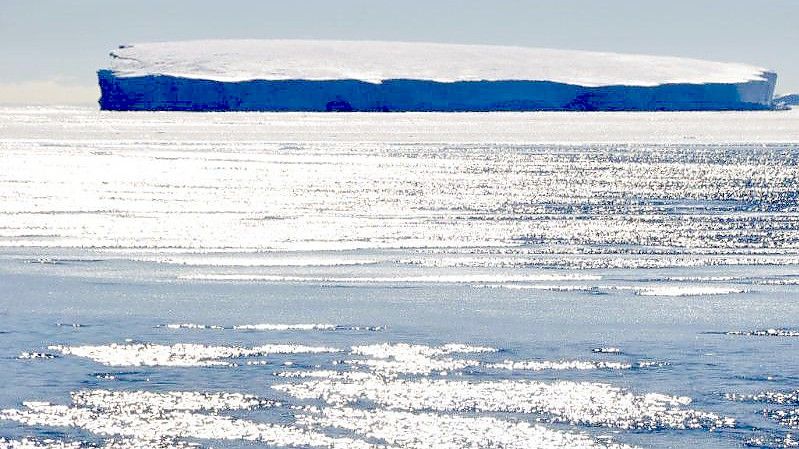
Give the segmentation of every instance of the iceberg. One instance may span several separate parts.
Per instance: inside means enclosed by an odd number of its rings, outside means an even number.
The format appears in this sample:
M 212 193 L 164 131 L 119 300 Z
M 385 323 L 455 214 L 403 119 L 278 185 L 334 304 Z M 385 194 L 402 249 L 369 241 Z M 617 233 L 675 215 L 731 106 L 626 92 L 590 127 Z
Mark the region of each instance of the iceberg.
M 784 95 L 774 98 L 773 102 L 775 106 L 780 109 L 789 109 L 796 106 L 799 106 L 799 92 L 794 94 L 788 94 Z
M 256 111 L 567 111 L 571 110 L 634 111 L 673 110 L 748 110 L 771 109 L 777 74 L 765 69 L 744 64 L 716 62 L 684 58 L 503 46 L 361 41 L 270 40 L 203 40 L 123 45 L 111 52 L 109 66 L 97 72 L 101 91 L 100 108 L 105 110 Z

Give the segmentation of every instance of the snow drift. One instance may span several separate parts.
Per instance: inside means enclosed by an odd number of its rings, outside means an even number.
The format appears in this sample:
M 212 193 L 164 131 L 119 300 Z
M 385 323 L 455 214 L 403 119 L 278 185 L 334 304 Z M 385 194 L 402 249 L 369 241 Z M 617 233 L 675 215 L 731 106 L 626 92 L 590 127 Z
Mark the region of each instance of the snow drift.
M 222 40 L 155 43 L 121 46 L 110 53 L 111 65 L 98 72 L 103 110 L 353 111 L 634 110 L 701 110 L 770 109 L 777 74 L 749 65 L 680 58 L 516 47 L 415 43 L 279 40 Z

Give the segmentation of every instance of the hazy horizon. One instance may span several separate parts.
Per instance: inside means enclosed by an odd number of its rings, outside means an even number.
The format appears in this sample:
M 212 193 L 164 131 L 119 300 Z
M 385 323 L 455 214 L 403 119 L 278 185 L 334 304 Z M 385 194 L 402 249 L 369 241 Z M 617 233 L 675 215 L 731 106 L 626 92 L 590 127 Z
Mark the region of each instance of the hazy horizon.
M 734 0 L 721 3 L 713 0 L 660 2 L 643 5 L 630 0 L 621 0 L 608 4 L 582 0 L 548 2 L 406 1 L 400 5 L 348 0 L 332 3 L 316 0 L 286 4 L 272 4 L 251 0 L 231 0 L 222 9 L 217 2 L 206 0 L 162 2 L 155 0 L 111 4 L 97 0 L 38 1 L 4 0 L 0 6 L 0 103 L 34 104 L 38 103 L 91 104 L 99 97 L 95 72 L 106 64 L 108 52 L 120 44 L 173 40 L 236 38 L 261 38 L 414 41 L 507 45 L 677 56 L 752 64 L 778 72 L 777 93 L 799 92 L 799 63 L 789 56 L 799 38 L 799 30 L 791 23 L 799 14 L 799 2 L 780 0 L 756 3 Z

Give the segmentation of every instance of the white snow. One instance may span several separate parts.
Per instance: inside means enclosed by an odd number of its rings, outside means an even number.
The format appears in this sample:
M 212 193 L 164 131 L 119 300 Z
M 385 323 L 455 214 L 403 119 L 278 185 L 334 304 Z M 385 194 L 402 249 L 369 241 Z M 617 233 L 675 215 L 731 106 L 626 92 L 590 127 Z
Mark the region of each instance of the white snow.
M 686 58 L 503 46 L 397 42 L 286 40 L 198 40 L 190 41 L 136 44 L 124 46 L 111 52 L 111 70 L 123 77 L 158 75 L 225 81 L 305 79 L 310 80 L 331 80 L 348 79 L 376 83 L 392 79 L 417 79 L 441 82 L 515 80 L 549 81 L 590 87 L 610 85 L 650 86 L 671 83 L 736 83 L 763 79 L 764 68 L 744 64 L 715 62 Z

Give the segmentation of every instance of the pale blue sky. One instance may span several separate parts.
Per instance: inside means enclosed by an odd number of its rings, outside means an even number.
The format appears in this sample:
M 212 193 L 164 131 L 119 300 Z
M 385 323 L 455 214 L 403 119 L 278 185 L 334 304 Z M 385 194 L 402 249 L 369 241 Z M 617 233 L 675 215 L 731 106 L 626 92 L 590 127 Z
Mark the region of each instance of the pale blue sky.
M 776 70 L 779 75 L 778 92 L 799 92 L 799 58 L 795 57 L 799 40 L 799 0 L 575 0 L 529 1 L 409 0 L 396 1 L 328 0 L 122 0 L 0 0 L 0 102 L 21 101 L 41 102 L 53 97 L 60 102 L 90 102 L 96 100 L 95 71 L 106 62 L 108 51 L 122 43 L 203 38 L 308 38 L 396 40 L 517 45 L 671 55 L 750 63 Z

